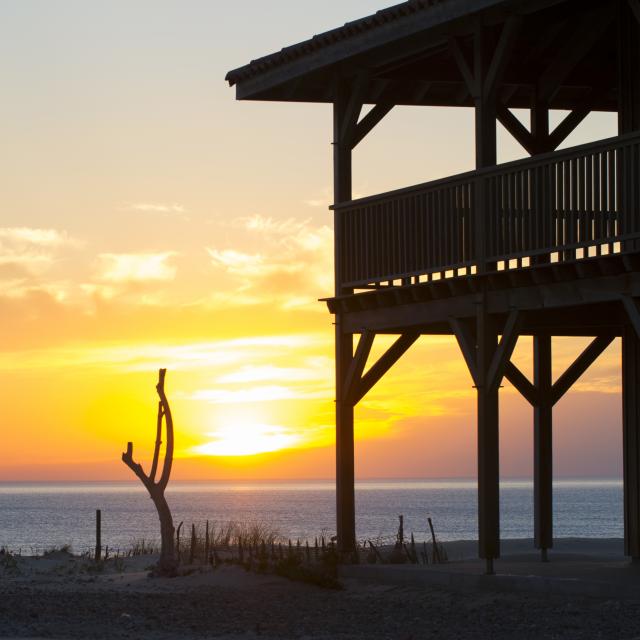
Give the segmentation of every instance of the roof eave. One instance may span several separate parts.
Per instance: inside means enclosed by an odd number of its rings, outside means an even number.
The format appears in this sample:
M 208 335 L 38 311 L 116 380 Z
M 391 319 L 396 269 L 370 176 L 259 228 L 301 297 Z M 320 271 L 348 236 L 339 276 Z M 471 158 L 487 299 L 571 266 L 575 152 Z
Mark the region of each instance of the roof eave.
M 240 100 L 265 100 L 264 95 L 277 87 L 302 77 L 322 70 L 396 41 L 411 37 L 457 20 L 469 17 L 495 7 L 513 2 L 515 0 L 452 0 L 448 2 L 434 5 L 421 13 L 403 17 L 386 24 L 381 25 L 370 31 L 365 31 L 316 50 L 289 62 L 285 62 L 243 78 L 242 75 L 249 73 L 250 68 L 265 59 L 256 60 L 252 63 L 228 72 L 225 78 L 231 86 L 236 86 L 236 97 Z

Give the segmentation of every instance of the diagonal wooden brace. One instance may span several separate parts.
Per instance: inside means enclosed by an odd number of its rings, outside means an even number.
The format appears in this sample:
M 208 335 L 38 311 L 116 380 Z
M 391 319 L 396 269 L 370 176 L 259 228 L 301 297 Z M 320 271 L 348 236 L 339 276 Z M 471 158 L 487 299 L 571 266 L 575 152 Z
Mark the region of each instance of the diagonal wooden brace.
M 457 341 L 470 373 L 475 386 L 479 386 L 479 378 L 476 360 L 476 340 L 471 328 L 466 322 L 457 318 L 450 317 L 449 322 Z
M 365 330 L 361 335 L 354 356 L 348 369 L 344 385 L 343 396 L 351 405 L 351 400 L 360 381 L 375 338 L 375 333 L 369 330 Z
M 358 380 L 354 380 L 349 399 L 350 403 L 355 406 L 368 392 L 390 369 L 400 358 L 415 342 L 420 336 L 420 332 L 409 332 L 401 335 L 387 351 L 380 357 L 376 363 L 371 366 L 367 373 Z
M 499 387 L 504 375 L 505 365 L 510 359 L 518 339 L 522 320 L 520 312 L 516 309 L 512 309 L 509 314 L 499 343 L 491 362 L 487 376 L 487 385 L 494 388 Z

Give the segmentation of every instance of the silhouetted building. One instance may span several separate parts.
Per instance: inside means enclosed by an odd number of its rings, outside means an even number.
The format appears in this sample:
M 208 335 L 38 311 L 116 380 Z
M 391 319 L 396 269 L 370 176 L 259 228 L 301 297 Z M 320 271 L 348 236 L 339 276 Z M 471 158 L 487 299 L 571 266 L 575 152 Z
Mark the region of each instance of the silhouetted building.
M 489 573 L 500 554 L 498 396 L 501 381 L 506 377 L 534 407 L 535 543 L 544 556 L 552 544 L 552 407 L 617 335 L 622 337 L 625 553 L 640 558 L 640 223 L 640 0 L 410 0 L 254 61 L 227 74 L 241 100 L 333 103 L 334 141 L 335 295 L 326 301 L 336 320 L 337 531 L 340 548 L 348 552 L 355 545 L 353 438 L 354 406 L 422 334 L 455 334 L 477 389 L 479 550 Z M 476 171 L 357 200 L 352 200 L 352 151 L 396 105 L 471 107 L 475 110 Z M 591 111 L 618 112 L 619 136 L 577 147 L 555 150 Z M 551 372 L 551 336 L 594 336 L 590 345 L 554 384 Z M 530 159 L 496 165 L 496 125 L 498 120 L 531 155 Z M 534 380 L 527 379 L 510 360 L 519 335 L 533 335 Z M 375 334 L 398 334 L 397 341 L 363 374 Z M 527 129 L 513 114 L 511 108 L 530 109 L 531 123 Z M 569 111 L 557 127 L 550 129 L 549 109 Z

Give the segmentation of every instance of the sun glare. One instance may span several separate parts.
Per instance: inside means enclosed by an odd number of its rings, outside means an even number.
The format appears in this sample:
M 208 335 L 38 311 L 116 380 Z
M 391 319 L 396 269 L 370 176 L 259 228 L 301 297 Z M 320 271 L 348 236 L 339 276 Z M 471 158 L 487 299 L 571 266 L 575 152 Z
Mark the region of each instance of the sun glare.
M 214 432 L 207 434 L 212 440 L 194 448 L 195 454 L 213 456 L 246 456 L 272 452 L 296 446 L 300 440 L 300 436 L 293 433 L 285 427 L 256 423 L 235 423 L 220 427 Z

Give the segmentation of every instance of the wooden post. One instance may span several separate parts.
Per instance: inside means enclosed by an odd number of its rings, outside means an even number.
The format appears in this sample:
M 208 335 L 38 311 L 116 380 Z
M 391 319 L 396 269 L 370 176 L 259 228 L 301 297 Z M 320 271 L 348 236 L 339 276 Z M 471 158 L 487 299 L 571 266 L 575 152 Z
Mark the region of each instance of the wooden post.
M 336 410 L 336 501 L 338 549 L 342 552 L 350 552 L 355 550 L 354 432 L 354 406 L 343 396 L 347 374 L 353 357 L 353 334 L 342 331 L 342 314 L 336 314 L 335 319 Z M 352 200 L 352 153 L 351 144 L 342 136 L 349 100 L 349 94 L 345 86 L 340 83 L 336 85 L 334 103 L 334 137 L 333 148 L 334 170 L 334 204 Z M 342 286 L 342 246 L 340 212 L 336 211 L 334 217 L 335 290 L 337 296 L 348 293 Z
M 547 550 L 553 547 L 552 482 L 553 477 L 552 442 L 552 419 L 553 405 L 552 382 L 552 348 L 550 335 L 536 335 L 533 340 L 534 352 L 534 384 L 538 391 L 538 400 L 534 407 L 534 535 L 535 547 L 541 550 L 541 557 L 543 561 L 547 561 Z
M 539 98 L 536 91 L 531 107 L 531 134 L 534 144 L 534 149 L 535 153 L 543 153 L 554 150 L 549 147 L 549 111 L 548 104 Z
M 634 14 L 627 0 L 619 0 L 618 19 L 618 133 L 622 134 L 640 130 L 640 25 Z
M 100 562 L 101 558 L 101 552 L 102 548 L 101 541 L 101 510 L 97 508 L 96 513 L 96 535 L 95 558 L 95 562 Z
M 474 66 L 475 88 L 474 94 L 475 116 L 475 136 L 476 168 L 482 168 L 495 165 L 497 161 L 496 114 L 495 90 L 491 89 L 487 90 L 485 79 L 491 60 L 491 54 L 488 49 L 485 28 L 478 26 L 474 39 Z M 475 256 L 478 274 L 492 268 L 486 263 L 488 242 L 486 221 L 487 209 L 486 181 L 484 177 L 479 177 L 474 184 L 474 200 Z
M 640 559 L 640 339 L 632 327 L 628 326 L 623 330 L 622 345 L 623 431 L 623 467 L 624 489 L 624 525 L 625 555 L 630 556 L 635 560 Z
M 474 97 L 475 109 L 476 161 L 476 167 L 480 168 L 495 165 L 497 161 L 496 120 L 496 101 L 495 86 L 487 87 L 486 81 L 493 55 L 493 48 L 488 40 L 486 31 L 483 26 L 478 26 L 474 39 L 474 73 L 476 85 L 476 93 Z
M 478 490 L 479 552 L 480 558 L 486 559 L 486 574 L 493 574 L 493 560 L 500 557 L 499 524 L 499 401 L 498 396 L 499 384 L 492 384 L 488 374 L 497 345 L 497 333 L 494 322 L 487 312 L 485 296 L 483 296 L 477 307 L 477 414 L 478 462 Z
M 620 0 L 618 11 L 618 131 L 620 135 L 640 130 L 640 23 L 631 8 L 628 0 Z M 636 232 L 640 226 L 640 218 L 637 212 L 637 182 L 636 178 L 638 157 L 634 147 L 630 146 L 617 153 L 618 170 L 618 207 L 620 211 L 623 228 L 622 233 Z M 636 240 L 625 240 L 622 245 L 623 251 L 634 251 L 640 249 L 640 242 Z

